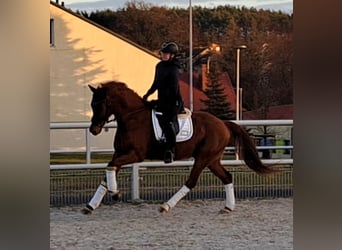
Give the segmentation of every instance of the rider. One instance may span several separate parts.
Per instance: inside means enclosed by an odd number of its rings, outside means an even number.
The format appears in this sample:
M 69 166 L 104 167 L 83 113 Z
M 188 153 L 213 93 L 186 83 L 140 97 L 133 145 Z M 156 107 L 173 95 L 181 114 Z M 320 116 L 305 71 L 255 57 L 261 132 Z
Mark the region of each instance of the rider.
M 173 161 L 174 157 L 174 151 L 176 140 L 176 135 L 179 131 L 179 127 L 177 117 L 177 113 L 181 112 L 180 109 L 183 109 L 182 103 L 183 104 L 179 88 L 178 72 L 181 67 L 179 61 L 176 57 L 179 48 L 175 42 L 166 42 L 161 45 L 160 51 L 161 61 L 156 66 L 154 80 L 150 88 L 142 98 L 146 101 L 149 96 L 158 90 L 158 97 L 156 110 L 163 114 L 157 118 L 159 118 L 159 122 L 165 137 L 166 141 L 165 145 L 164 162 L 169 163 Z

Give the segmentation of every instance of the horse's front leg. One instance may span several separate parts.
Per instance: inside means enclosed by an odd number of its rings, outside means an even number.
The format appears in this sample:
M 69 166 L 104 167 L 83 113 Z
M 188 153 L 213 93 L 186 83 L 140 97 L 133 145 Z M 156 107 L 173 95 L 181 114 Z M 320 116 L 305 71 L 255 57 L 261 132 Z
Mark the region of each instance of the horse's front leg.
M 106 170 L 106 175 L 105 180 L 101 182 L 96 191 L 94 195 L 90 201 L 86 206 L 86 208 L 82 209 L 82 213 L 86 214 L 90 214 L 94 210 L 100 205 L 102 200 L 108 191 L 112 196 L 113 199 L 116 200 L 119 198 L 119 192 L 116 178 L 119 171 L 122 165 L 124 165 L 144 160 L 142 156 L 136 153 L 136 150 L 132 150 L 124 154 L 115 153 L 112 158 L 112 159 L 108 164 Z
M 115 152 L 112 157 L 112 159 L 107 165 L 105 172 L 106 172 L 106 176 L 104 180 L 105 184 L 106 182 L 107 191 L 111 193 L 114 200 L 117 200 L 118 198 L 118 194 L 119 194 L 117 182 L 116 178 L 118 173 L 121 168 L 121 165 L 115 165 L 112 161 L 121 156 L 116 152 Z
M 107 192 L 107 183 L 104 181 L 102 181 L 98 187 L 95 193 L 89 202 L 90 203 L 87 203 L 86 207 L 81 210 L 82 213 L 85 214 L 91 214 L 93 210 L 94 210 L 100 205 L 103 198 Z
M 106 180 L 108 191 L 112 193 L 113 199 L 118 199 L 119 191 L 118 192 L 118 187 L 116 177 L 122 165 L 138 162 L 143 160 L 143 156 L 138 154 L 136 150 L 132 150 L 124 154 L 115 153 L 113 156 L 106 169 Z
M 86 207 L 80 211 L 84 214 L 91 214 L 95 209 L 99 207 L 103 199 L 107 192 L 108 192 L 112 195 L 112 199 L 117 200 L 119 199 L 119 192 L 116 178 L 117 174 L 121 167 L 122 166 L 117 166 L 115 167 L 108 165 L 105 171 L 106 171 L 106 176 L 104 180 L 100 183 L 95 193 L 91 199 L 87 204 Z
M 144 156 L 141 152 L 143 151 L 141 149 L 141 151 L 137 149 L 133 149 L 123 153 L 115 153 L 112 158 L 112 160 L 108 163 L 108 167 L 107 168 L 120 166 L 134 163 L 143 161 L 144 160 Z
M 108 192 L 113 196 L 111 197 L 115 200 L 118 200 L 119 198 L 119 192 L 117 182 L 117 178 L 116 178 L 120 169 L 121 169 L 121 166 L 113 166 L 109 163 L 106 169 L 106 177 L 104 181 L 105 181 L 107 188 Z

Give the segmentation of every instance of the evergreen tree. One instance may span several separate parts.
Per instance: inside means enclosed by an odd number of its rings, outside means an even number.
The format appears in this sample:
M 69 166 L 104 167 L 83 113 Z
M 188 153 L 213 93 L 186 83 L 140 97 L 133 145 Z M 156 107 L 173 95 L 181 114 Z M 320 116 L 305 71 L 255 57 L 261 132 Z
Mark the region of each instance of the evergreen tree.
M 210 71 L 208 75 L 208 79 L 207 88 L 203 91 L 207 98 L 206 100 L 201 99 L 201 101 L 207 106 L 201 111 L 205 111 L 210 113 L 222 120 L 230 120 L 234 119 L 235 115 L 234 111 L 231 109 L 231 105 L 228 101 L 227 96 L 224 91 L 224 87 L 219 80 L 219 72 L 216 66 L 213 62 L 211 65 Z
M 246 45 L 247 49 L 241 53 L 240 80 L 244 93 L 242 106 L 248 110 L 255 110 L 275 105 L 293 104 L 293 98 L 293 58 L 293 15 L 267 10 L 258 10 L 254 8 L 236 7 L 226 5 L 212 8 L 193 7 L 193 48 L 200 48 L 207 47 L 213 43 L 219 44 L 221 48 L 221 72 L 227 72 L 232 80 L 233 86 L 236 81 L 236 45 Z M 188 9 L 160 7 L 137 1 L 132 1 L 127 3 L 125 7 L 114 11 L 110 10 L 98 11 L 89 14 L 82 12 L 78 13 L 152 51 L 158 50 L 161 44 L 166 41 L 176 41 L 185 58 L 189 50 L 189 15 Z M 267 63 L 271 66 L 264 70 Z M 266 43 L 269 49 L 263 49 Z

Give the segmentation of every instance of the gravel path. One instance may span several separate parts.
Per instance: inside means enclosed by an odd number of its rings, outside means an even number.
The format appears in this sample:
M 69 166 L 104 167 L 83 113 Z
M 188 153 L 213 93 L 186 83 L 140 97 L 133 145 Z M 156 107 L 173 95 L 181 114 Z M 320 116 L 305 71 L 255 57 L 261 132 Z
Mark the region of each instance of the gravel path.
M 224 200 L 188 201 L 183 199 L 167 214 L 161 214 L 158 210 L 160 204 L 150 204 L 144 203 L 136 205 L 128 203 L 119 203 L 109 206 L 102 205 L 90 215 L 84 215 L 80 213 L 81 207 L 50 208 L 50 249 L 74 249 L 86 250 L 101 249 L 105 250 L 116 249 L 120 250 L 147 249 L 189 249 L 204 250 L 215 249 L 246 250 L 250 249 L 257 250 L 282 250 L 293 249 L 293 199 L 289 198 L 266 200 L 237 200 L 236 210 L 229 214 L 223 214 L 219 212 L 224 206 Z

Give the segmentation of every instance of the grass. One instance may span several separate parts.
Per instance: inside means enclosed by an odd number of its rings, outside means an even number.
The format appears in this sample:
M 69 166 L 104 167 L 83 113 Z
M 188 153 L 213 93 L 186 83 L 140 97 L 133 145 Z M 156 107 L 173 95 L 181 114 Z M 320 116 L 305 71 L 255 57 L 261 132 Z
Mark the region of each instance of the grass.
M 51 153 L 50 156 L 50 165 L 67 164 L 85 164 L 86 162 L 86 153 L 71 153 L 65 154 L 55 153 Z M 92 153 L 91 156 L 91 163 L 108 163 L 112 158 L 112 153 Z M 235 155 L 227 154 L 226 153 L 223 157 L 224 160 L 231 160 L 235 159 Z
M 63 154 L 51 153 L 50 156 L 50 165 L 67 164 L 85 164 L 86 162 L 86 153 L 75 153 Z M 112 157 L 112 153 L 92 153 L 91 156 L 91 163 L 106 163 L 110 161 Z

